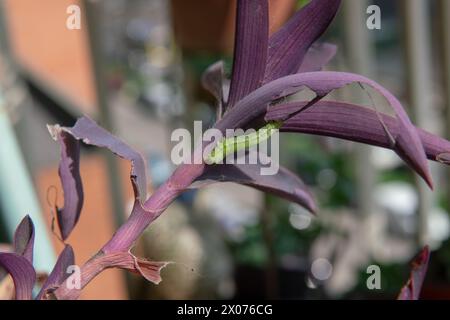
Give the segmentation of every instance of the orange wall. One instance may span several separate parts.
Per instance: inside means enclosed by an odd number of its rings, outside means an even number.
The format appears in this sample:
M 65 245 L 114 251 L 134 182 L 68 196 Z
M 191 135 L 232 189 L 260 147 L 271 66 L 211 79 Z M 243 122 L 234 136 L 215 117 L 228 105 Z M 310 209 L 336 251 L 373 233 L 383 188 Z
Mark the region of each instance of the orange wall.
M 81 30 L 70 30 L 66 28 L 66 21 L 69 16 L 66 12 L 68 6 L 72 4 L 80 5 L 80 0 L 4 0 L 4 6 L 6 14 L 7 26 L 14 56 L 18 62 L 26 71 L 31 72 L 33 76 L 44 82 L 74 104 L 81 108 L 80 111 L 91 115 L 95 114 L 96 97 L 91 70 L 91 64 L 88 43 L 86 22 L 82 13 Z

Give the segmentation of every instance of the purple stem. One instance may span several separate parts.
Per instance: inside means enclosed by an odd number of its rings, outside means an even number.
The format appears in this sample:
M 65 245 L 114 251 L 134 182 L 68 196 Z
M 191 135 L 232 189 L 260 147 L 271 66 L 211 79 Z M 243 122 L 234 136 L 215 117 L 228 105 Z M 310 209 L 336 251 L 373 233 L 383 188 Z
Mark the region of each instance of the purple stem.
M 150 196 L 150 198 L 141 207 L 138 200 L 132 213 L 128 219 L 117 231 L 109 241 L 105 244 L 101 250 L 81 267 L 81 290 L 68 289 L 65 281 L 58 289 L 54 291 L 54 296 L 58 299 L 67 299 L 72 300 L 78 298 L 82 289 L 94 278 L 105 269 L 104 263 L 98 263 L 105 254 L 128 251 L 132 248 L 134 244 L 151 222 L 158 218 L 177 197 L 186 190 L 186 189 L 203 171 L 204 165 L 195 164 L 191 165 L 183 165 L 177 168 L 171 177 Z

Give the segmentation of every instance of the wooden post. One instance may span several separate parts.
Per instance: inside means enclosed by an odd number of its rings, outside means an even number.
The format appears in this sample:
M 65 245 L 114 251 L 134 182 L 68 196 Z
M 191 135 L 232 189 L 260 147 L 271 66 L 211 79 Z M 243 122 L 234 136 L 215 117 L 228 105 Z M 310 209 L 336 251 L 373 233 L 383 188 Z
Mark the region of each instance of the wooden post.
M 407 73 L 407 80 L 409 100 L 417 125 L 422 128 L 431 131 L 436 131 L 436 126 L 433 118 L 432 94 L 431 82 L 432 82 L 431 70 L 430 35 L 430 25 L 428 7 L 429 2 L 421 0 L 403 0 L 402 4 L 403 16 Z M 428 216 L 433 204 L 433 197 L 432 193 L 426 185 L 420 178 L 416 176 L 416 182 L 419 194 L 419 202 L 417 239 L 418 245 L 422 246 L 427 243 Z
M 370 31 L 366 27 L 366 11 L 369 4 L 367 0 L 345 0 L 343 4 L 344 19 L 343 19 L 347 61 L 352 72 L 358 73 L 370 78 L 375 78 L 374 63 L 374 54 Z M 376 173 L 372 161 L 371 155 L 373 148 L 365 145 L 358 145 L 355 147 L 356 173 L 356 181 L 358 193 L 357 198 L 357 203 L 358 209 L 361 214 L 368 215 L 374 211 L 373 191 L 374 187 Z M 363 101 L 368 99 L 366 95 L 362 94 L 356 97 Z

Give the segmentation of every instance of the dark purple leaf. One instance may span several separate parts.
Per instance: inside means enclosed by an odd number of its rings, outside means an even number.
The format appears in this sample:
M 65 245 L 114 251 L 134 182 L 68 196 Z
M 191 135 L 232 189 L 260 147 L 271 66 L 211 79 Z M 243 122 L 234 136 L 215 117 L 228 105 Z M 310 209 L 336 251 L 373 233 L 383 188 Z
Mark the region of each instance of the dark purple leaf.
M 13 279 L 15 288 L 15 300 L 30 300 L 32 297 L 32 292 L 36 279 L 36 274 L 34 269 L 31 263 L 24 257 L 15 253 L 0 253 L 0 267 L 2 267 L 10 274 Z
M 420 296 L 421 289 L 427 272 L 430 253 L 428 246 L 426 246 L 414 259 L 411 264 L 412 268 L 409 279 L 405 286 L 402 289 L 398 297 L 398 300 L 418 300 Z
M 71 134 L 65 131 L 65 129 L 58 126 L 48 126 L 50 132 L 53 138 L 60 143 L 61 157 L 59 167 L 59 173 L 64 195 L 64 204 L 63 208 L 57 208 L 57 219 L 61 234 L 63 240 L 67 239 L 79 219 L 83 204 L 84 195 L 80 171 L 80 146 L 79 141 L 74 138 Z
M 25 257 L 32 265 L 33 261 L 33 249 L 34 245 L 35 231 L 33 223 L 30 217 L 27 215 L 21 222 L 16 229 L 14 236 L 14 240 L 13 244 L 14 248 L 14 252 Z
M 393 149 L 390 138 L 386 132 L 386 127 L 392 136 L 396 138 L 399 131 L 399 124 L 396 118 L 384 114 L 378 113 L 368 108 L 361 106 L 347 103 L 332 101 L 320 101 L 310 108 L 285 121 L 280 131 L 283 132 L 294 132 L 339 138 L 385 148 Z M 450 142 L 444 139 L 418 128 L 416 128 L 418 134 L 422 142 L 428 159 L 435 161 L 439 161 L 446 164 L 450 164 L 448 161 L 450 153 Z M 287 116 L 307 105 L 309 102 L 299 102 L 276 106 L 269 108 L 266 118 L 269 120 Z
M 231 107 L 238 101 L 261 85 L 264 77 L 267 60 L 268 40 L 269 35 L 268 4 L 268 0 L 238 0 L 237 5 L 237 9 L 236 30 L 233 68 L 228 106 Z
M 301 66 L 308 50 L 315 41 L 323 34 L 330 24 L 335 16 L 340 5 L 341 0 L 312 0 L 310 3 L 300 10 L 277 32 L 271 36 L 269 40 L 268 61 L 264 82 L 266 83 L 284 76 L 297 73 Z
M 321 71 L 323 67 L 329 63 L 333 58 L 336 54 L 337 50 L 337 46 L 327 43 L 319 43 L 311 46 L 306 55 L 303 62 L 300 67 L 297 73 L 312 72 Z
M 311 106 L 332 91 L 343 87 L 352 83 L 357 83 L 369 85 L 385 97 L 395 112 L 399 125 L 399 131 L 395 140 L 391 142 L 395 148 L 396 152 L 432 187 L 432 180 L 426 159 L 425 153 L 419 136 L 400 103 L 390 92 L 375 82 L 362 76 L 348 73 L 336 72 L 313 72 L 311 73 L 303 73 L 284 77 L 267 84 L 251 93 L 243 99 L 220 121 L 216 124 L 216 128 L 224 132 L 226 128 L 244 128 L 253 122 L 262 118 L 270 107 L 265 107 L 271 102 L 299 91 L 304 88 L 309 88 L 317 94 L 317 97 L 311 102 L 302 111 Z M 292 114 L 287 115 L 282 119 L 276 120 L 285 120 L 295 115 L 295 113 L 301 111 L 296 111 Z
M 285 168 L 281 167 L 276 175 L 261 175 L 262 164 L 222 164 L 220 165 L 212 165 L 206 166 L 204 173 L 196 181 L 191 187 L 198 188 L 217 182 L 231 182 L 249 186 L 262 191 L 274 194 L 278 196 L 301 205 L 312 213 L 316 212 L 317 208 L 313 197 L 301 179 L 296 175 Z
M 70 273 L 66 273 L 69 266 L 75 265 L 75 259 L 73 250 L 70 245 L 66 245 L 64 249 L 59 256 L 57 261 L 52 271 L 43 285 L 36 299 L 39 300 L 44 298 L 45 300 L 47 291 L 55 288 L 62 284 L 68 277 Z

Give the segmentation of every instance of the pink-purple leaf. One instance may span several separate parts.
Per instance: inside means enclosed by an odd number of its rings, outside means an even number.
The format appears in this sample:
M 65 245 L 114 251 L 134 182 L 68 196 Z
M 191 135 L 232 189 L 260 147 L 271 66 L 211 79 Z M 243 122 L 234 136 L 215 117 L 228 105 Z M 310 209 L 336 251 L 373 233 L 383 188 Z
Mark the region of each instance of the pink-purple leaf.
M 31 263 L 24 257 L 18 254 L 14 253 L 0 253 L 0 267 L 4 268 L 11 276 L 13 280 L 15 288 L 15 300 L 30 300 L 32 297 L 32 292 L 36 279 L 36 274 L 34 269 Z
M 411 270 L 410 277 L 406 284 L 402 289 L 398 297 L 398 300 L 417 300 L 419 299 L 423 283 L 427 272 L 430 255 L 430 251 L 427 245 L 413 260 L 411 264 L 412 269 Z
M 297 73 L 303 62 L 308 50 L 311 46 L 326 30 L 334 18 L 340 6 L 340 0 L 312 0 L 310 3 L 300 10 L 278 31 L 270 37 L 269 41 L 268 60 L 264 82 L 267 83 L 278 78 L 292 74 Z
M 36 299 L 38 300 L 46 298 L 47 291 L 50 291 L 56 288 L 64 282 L 68 278 L 69 274 L 67 272 L 69 266 L 75 265 L 75 259 L 73 250 L 70 245 L 66 245 L 64 249 L 60 254 L 56 263 L 53 269 L 43 285 Z
M 27 215 L 21 222 L 15 231 L 13 244 L 14 248 L 14 252 L 25 257 L 32 265 L 33 261 L 33 255 L 35 232 L 34 225 L 30 217 Z
M 234 57 L 229 100 L 228 107 L 233 107 L 235 103 L 261 85 L 264 77 L 267 59 L 268 41 L 269 35 L 268 0 L 238 0 L 237 5 L 236 31 Z

